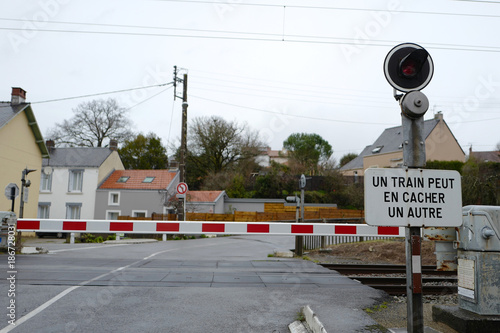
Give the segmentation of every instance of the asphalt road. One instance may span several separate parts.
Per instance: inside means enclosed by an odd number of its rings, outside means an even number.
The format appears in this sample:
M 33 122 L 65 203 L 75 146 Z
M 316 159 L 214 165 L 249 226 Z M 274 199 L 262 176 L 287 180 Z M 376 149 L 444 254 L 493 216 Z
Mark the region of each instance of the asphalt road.
M 15 273 L 7 266 L 8 256 L 0 256 L 2 270 L 0 274 L 0 302 L 5 314 L 0 324 L 0 332 L 253 332 L 288 332 L 287 325 L 295 320 L 301 307 L 308 304 L 315 311 L 329 332 L 361 332 L 375 323 L 362 309 L 373 305 L 380 296 L 380 292 L 353 281 L 306 260 L 270 258 L 266 257 L 276 249 L 291 249 L 295 238 L 280 236 L 235 236 L 204 239 L 137 244 L 63 244 L 54 240 L 43 241 L 43 247 L 50 250 L 49 254 L 15 256 Z M 8 323 L 14 311 L 16 326 Z M 15 277 L 14 295 L 12 281 L 11 275 Z M 15 300 L 15 310 L 10 304 Z

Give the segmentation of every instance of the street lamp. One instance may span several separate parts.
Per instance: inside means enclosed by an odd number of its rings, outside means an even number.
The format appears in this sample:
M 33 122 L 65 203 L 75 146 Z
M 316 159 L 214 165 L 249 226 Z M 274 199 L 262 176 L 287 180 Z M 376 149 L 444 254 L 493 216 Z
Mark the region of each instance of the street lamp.
M 30 169 L 26 168 L 22 171 L 22 175 L 21 184 L 22 182 L 21 190 L 20 207 L 19 214 L 19 218 L 23 218 L 24 208 L 24 190 L 25 186 L 27 188 L 31 185 L 31 181 L 30 180 L 26 180 L 26 176 L 30 173 L 36 171 L 36 169 Z

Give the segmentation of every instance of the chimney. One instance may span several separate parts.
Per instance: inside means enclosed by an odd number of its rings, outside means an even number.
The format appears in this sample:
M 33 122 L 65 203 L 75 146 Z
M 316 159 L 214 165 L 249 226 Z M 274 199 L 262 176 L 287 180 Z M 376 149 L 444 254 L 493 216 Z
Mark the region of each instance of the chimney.
M 25 103 L 26 97 L 26 91 L 21 88 L 17 87 L 13 87 L 12 89 L 11 100 L 11 105 L 18 105 L 24 103 Z
M 169 160 L 168 167 L 169 171 L 175 171 L 179 170 L 179 162 L 172 160 L 170 162 Z
M 443 121 L 443 115 L 442 111 L 438 111 L 434 116 L 435 119 L 441 121 Z
M 113 151 L 117 151 L 118 147 L 118 143 L 117 140 L 112 139 L 111 141 L 110 139 L 109 145 L 109 149 Z
M 49 151 L 49 153 L 53 151 L 55 148 L 55 142 L 52 140 L 46 140 L 46 146 Z

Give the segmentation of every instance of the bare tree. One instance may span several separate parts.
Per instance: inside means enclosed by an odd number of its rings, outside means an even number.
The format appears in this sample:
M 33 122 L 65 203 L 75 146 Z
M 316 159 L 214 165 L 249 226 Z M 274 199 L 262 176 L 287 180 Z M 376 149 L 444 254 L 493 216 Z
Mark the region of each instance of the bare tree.
M 209 172 L 219 172 L 233 166 L 238 162 L 242 162 L 249 159 L 252 159 L 259 154 L 259 148 L 265 145 L 259 140 L 258 133 L 250 131 L 245 124 L 241 126 L 235 122 L 229 122 L 216 116 L 210 117 L 199 117 L 194 119 L 190 128 L 189 145 L 189 156 L 194 163 L 201 168 Z
M 220 117 L 215 116 L 194 118 L 189 129 L 188 142 L 187 167 L 187 172 L 188 182 L 196 187 L 200 185 L 208 175 L 214 175 L 223 172 L 228 172 L 236 170 L 243 172 L 247 172 L 255 167 L 255 158 L 260 152 L 260 148 L 267 145 L 261 141 L 257 132 L 250 130 L 246 124 L 241 125 L 235 122 L 229 122 Z
M 72 146 L 101 147 L 106 146 L 104 141 L 113 139 L 122 142 L 133 137 L 133 132 L 130 130 L 131 122 L 126 116 L 126 109 L 120 107 L 114 99 L 102 99 L 81 103 L 73 110 L 74 116 L 70 119 L 56 124 L 54 129 L 49 130 L 47 137 L 53 139 L 57 146 Z

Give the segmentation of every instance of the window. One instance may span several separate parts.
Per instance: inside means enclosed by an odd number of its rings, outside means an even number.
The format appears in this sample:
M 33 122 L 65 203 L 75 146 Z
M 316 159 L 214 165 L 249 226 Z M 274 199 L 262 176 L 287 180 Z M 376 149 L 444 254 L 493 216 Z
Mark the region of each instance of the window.
M 52 177 L 52 173 L 48 174 L 47 174 L 43 172 L 41 174 L 40 188 L 40 192 L 50 192 L 51 190 Z
M 383 146 L 378 146 L 372 150 L 372 153 L 378 153 L 382 150 Z
M 176 212 L 175 208 L 170 206 L 164 206 L 163 209 L 163 214 L 175 214 Z
M 127 182 L 127 180 L 131 177 L 125 176 L 120 177 L 117 181 L 117 183 L 123 183 Z
M 108 205 L 113 206 L 118 206 L 120 203 L 120 192 L 110 192 L 109 195 L 108 201 Z
M 145 177 L 145 180 L 144 178 L 143 183 L 152 183 L 155 178 L 156 177 L 152 177 L 148 176 L 149 177 Z
M 69 173 L 69 192 L 82 192 L 83 176 L 83 170 L 70 170 Z
M 139 210 L 135 211 L 133 209 L 132 213 L 132 217 L 141 217 L 145 218 L 147 215 L 147 211 L 137 211 Z
M 43 219 L 48 219 L 50 215 L 50 203 L 43 202 L 39 202 L 38 207 L 38 213 L 37 217 Z
M 106 219 L 109 220 L 118 220 L 119 215 L 121 215 L 121 211 L 106 211 Z
M 81 213 L 81 208 L 82 204 L 80 203 L 66 203 L 66 218 L 69 219 L 80 219 Z

